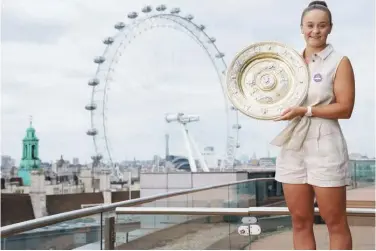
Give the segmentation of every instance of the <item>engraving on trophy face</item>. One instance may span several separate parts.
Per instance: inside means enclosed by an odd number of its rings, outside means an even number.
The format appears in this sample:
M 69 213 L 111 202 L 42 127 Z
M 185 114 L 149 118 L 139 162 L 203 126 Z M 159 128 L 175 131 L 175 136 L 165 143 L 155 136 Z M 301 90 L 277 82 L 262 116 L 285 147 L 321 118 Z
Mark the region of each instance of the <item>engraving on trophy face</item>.
M 246 85 L 248 85 L 252 87 L 256 84 L 255 80 L 253 78 L 252 80 L 248 80 L 246 81 Z
M 252 89 L 251 95 L 255 95 L 258 91 L 259 93 L 259 89 L 255 87 L 253 88 Z
M 275 64 L 272 62 L 269 63 L 264 66 L 266 67 L 264 67 L 259 71 L 269 71 L 273 72 L 276 68 Z
M 245 84 L 250 86 L 254 86 L 256 83 L 254 77 L 254 76 L 250 71 L 245 77 Z
M 228 88 L 230 92 L 234 95 L 238 93 L 238 88 L 235 86 L 237 86 L 237 82 L 234 80 L 232 81 L 231 81 Z
M 286 78 L 282 78 L 280 81 L 282 89 L 283 88 L 287 88 L 288 86 L 288 80 Z
M 286 72 L 281 71 L 283 72 L 280 72 L 279 77 L 281 83 L 286 82 L 288 81 L 287 77 L 285 73 Z
M 237 82 L 235 79 L 230 82 L 230 87 L 233 89 L 238 89 L 236 88 L 237 86 Z
M 279 66 L 278 66 L 275 71 L 278 75 L 279 74 L 282 72 L 283 72 L 283 68 Z
M 235 63 L 235 68 L 238 72 L 239 69 L 239 72 L 242 67 L 244 62 L 245 61 L 243 61 L 240 59 L 238 59 Z
M 273 103 L 273 98 L 269 96 L 260 96 L 262 97 L 257 97 L 256 100 L 262 103 L 266 103 L 270 104 Z
M 269 62 L 268 69 L 270 70 L 274 70 L 276 67 L 274 63 L 272 61 L 270 64 Z
M 249 111 L 250 110 L 252 106 L 250 105 L 244 105 L 244 110 Z
M 276 81 L 275 77 L 271 74 L 264 74 L 260 79 L 260 87 L 264 90 L 268 90 L 272 89 L 275 85 Z
M 289 53 L 287 49 L 283 49 L 282 51 L 282 55 L 285 56 L 287 56 Z

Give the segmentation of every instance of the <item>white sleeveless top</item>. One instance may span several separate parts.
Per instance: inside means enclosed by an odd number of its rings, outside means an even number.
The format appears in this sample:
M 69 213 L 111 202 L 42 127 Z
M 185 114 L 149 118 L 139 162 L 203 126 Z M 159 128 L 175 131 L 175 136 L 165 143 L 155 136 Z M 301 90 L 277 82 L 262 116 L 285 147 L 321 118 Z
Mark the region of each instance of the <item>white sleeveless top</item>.
M 343 56 L 335 51 L 332 45 L 328 44 L 326 48 L 319 53 L 313 55 L 308 64 L 310 75 L 310 82 L 307 96 L 302 106 L 313 106 L 326 105 L 335 102 L 335 98 L 333 85 L 336 72 L 339 64 L 343 58 Z M 286 147 L 286 149 L 299 150 L 306 138 L 317 138 L 323 134 L 329 134 L 334 132 L 342 133 L 337 119 L 327 119 L 315 117 L 310 117 L 304 116 L 294 118 L 288 125 L 271 143 L 273 145 Z

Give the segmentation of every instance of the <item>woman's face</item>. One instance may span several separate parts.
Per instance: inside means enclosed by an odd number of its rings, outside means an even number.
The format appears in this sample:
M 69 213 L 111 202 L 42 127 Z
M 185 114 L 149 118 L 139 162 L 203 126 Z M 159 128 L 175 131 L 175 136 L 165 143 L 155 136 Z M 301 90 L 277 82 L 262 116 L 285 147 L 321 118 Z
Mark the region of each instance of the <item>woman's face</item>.
M 332 26 L 330 22 L 328 14 L 324 10 L 315 9 L 306 13 L 303 19 L 301 28 L 307 45 L 314 48 L 321 47 L 326 44 L 327 38 L 331 31 Z

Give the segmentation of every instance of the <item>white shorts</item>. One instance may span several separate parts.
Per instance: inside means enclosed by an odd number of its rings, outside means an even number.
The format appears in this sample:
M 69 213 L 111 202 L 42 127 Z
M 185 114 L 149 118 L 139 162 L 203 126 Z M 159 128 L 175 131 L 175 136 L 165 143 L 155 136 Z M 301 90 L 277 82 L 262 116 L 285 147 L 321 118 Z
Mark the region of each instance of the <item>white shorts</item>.
M 319 125 L 311 124 L 314 128 L 310 128 L 309 132 L 300 150 L 289 150 L 282 147 L 280 154 L 277 158 L 276 163 L 276 172 L 275 179 L 280 182 L 290 184 L 308 184 L 320 187 L 333 187 L 346 186 L 351 184 L 351 177 L 347 145 L 339 125 L 331 123 L 324 123 Z

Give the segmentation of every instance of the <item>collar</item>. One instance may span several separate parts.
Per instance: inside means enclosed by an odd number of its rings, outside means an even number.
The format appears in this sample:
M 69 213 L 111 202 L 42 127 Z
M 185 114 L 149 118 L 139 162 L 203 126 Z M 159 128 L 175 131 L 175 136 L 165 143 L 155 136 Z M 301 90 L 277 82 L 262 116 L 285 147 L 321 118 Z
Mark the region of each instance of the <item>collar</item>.
M 323 50 L 318 53 L 314 54 L 314 56 L 321 58 L 323 60 L 325 60 L 334 50 L 333 46 L 330 44 L 328 44 Z M 304 48 L 301 55 L 304 57 L 305 50 Z

